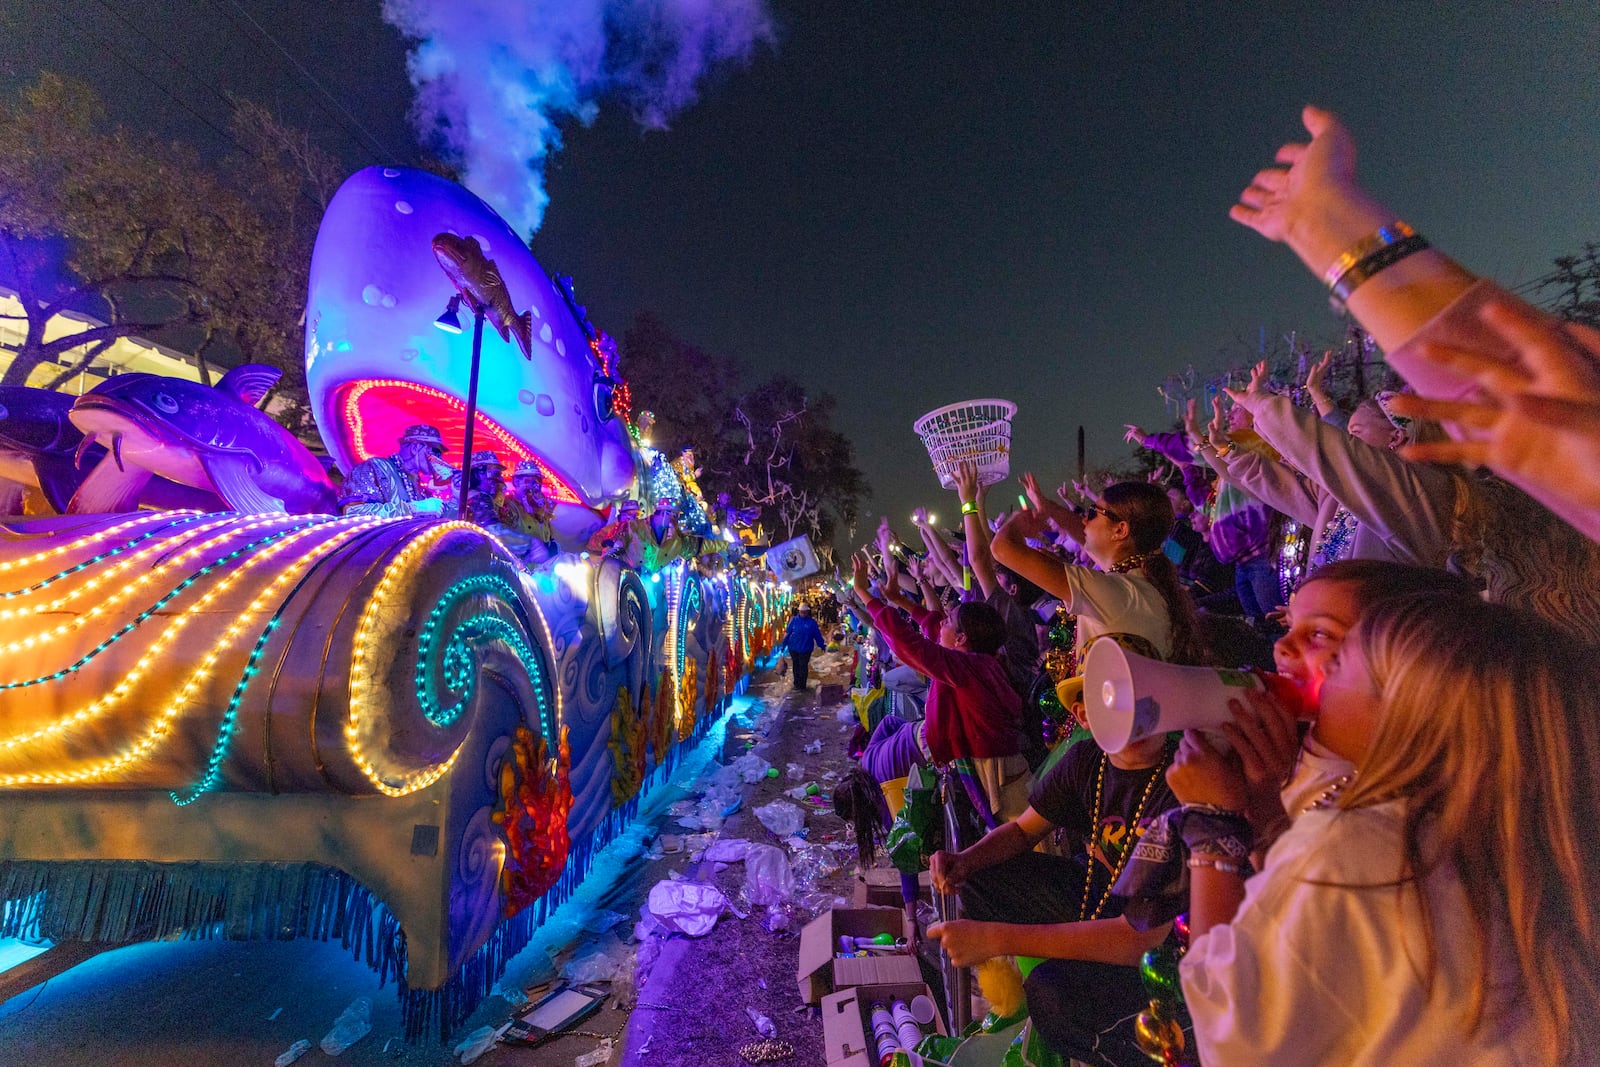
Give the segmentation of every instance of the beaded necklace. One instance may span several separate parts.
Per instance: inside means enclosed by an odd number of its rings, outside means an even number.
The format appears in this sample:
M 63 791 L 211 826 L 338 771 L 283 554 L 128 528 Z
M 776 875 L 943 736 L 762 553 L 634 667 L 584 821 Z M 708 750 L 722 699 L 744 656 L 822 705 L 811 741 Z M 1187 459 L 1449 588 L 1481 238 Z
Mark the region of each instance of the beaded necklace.
M 1345 558 L 1352 544 L 1359 522 L 1348 509 L 1341 506 L 1319 536 L 1312 555 L 1311 571 L 1325 563 Z
M 1148 554 L 1141 553 L 1126 558 L 1121 561 L 1114 563 L 1110 569 L 1110 573 L 1117 574 L 1125 573 L 1132 570 L 1142 568 L 1148 558 Z
M 1342 792 L 1355 778 L 1355 772 L 1349 772 L 1335 779 L 1314 799 L 1300 809 L 1300 814 L 1333 806 Z
M 1095 790 L 1095 796 L 1084 891 L 1079 914 L 1081 920 L 1091 920 L 1099 918 L 1133 849 L 1131 838 L 1119 857 L 1107 886 L 1093 914 L 1086 914 L 1092 889 L 1095 838 L 1099 831 L 1104 779 L 1109 759 L 1108 755 L 1102 751 L 1099 762 Z M 1128 826 L 1130 835 L 1134 833 L 1157 780 L 1164 778 L 1164 772 L 1175 754 L 1176 744 L 1169 739 L 1164 745 L 1161 761 L 1154 769 Z

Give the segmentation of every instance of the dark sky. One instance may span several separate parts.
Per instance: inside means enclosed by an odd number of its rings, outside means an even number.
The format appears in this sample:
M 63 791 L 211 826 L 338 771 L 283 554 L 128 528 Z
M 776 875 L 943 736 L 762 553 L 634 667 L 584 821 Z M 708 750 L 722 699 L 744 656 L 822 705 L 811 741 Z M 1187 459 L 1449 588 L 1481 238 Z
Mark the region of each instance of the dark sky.
M 1299 105 L 1310 100 L 1340 111 L 1358 134 L 1367 181 L 1431 239 L 1475 269 L 1518 284 L 1547 272 L 1552 258 L 1600 238 L 1600 13 L 1592 3 L 1522 5 L 1417 3 L 1113 5 L 776 0 L 777 40 L 745 69 L 721 72 L 667 133 L 642 133 L 621 109 L 604 106 L 593 128 L 571 127 L 549 170 L 550 207 L 533 247 L 547 270 L 573 274 L 596 323 L 619 335 L 640 309 L 652 309 L 679 335 L 763 373 L 782 368 L 840 399 L 840 419 L 876 492 L 866 509 L 902 520 L 919 501 L 952 513 L 909 426 L 919 413 L 956 400 L 995 395 L 1018 402 L 1013 471 L 1034 468 L 1053 485 L 1069 470 L 1077 424 L 1087 425 L 1091 462 L 1121 456 L 1121 423 L 1162 421 L 1157 382 L 1193 362 L 1205 371 L 1242 358 L 1261 333 L 1333 339 L 1339 330 L 1316 286 L 1286 251 L 1229 222 L 1225 212 L 1253 171 L 1298 130 Z M 318 128 L 354 166 L 412 154 L 403 41 L 379 20 L 377 0 L 243 4 L 355 118 L 342 117 L 228 0 L 8 0 L 0 10 L 0 35 L 37 46 L 9 53 L 8 84 L 48 67 L 87 77 L 112 99 L 116 116 L 197 141 L 215 135 L 151 80 L 220 126 L 226 111 L 210 87 L 233 89 Z

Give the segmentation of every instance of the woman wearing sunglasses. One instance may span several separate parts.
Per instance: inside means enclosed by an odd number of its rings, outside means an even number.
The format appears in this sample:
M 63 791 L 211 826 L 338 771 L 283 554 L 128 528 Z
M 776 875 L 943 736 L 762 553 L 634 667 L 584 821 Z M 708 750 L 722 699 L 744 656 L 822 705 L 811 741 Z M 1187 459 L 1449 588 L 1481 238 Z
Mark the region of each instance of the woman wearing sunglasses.
M 1058 598 L 1078 617 L 1077 646 L 1079 652 L 1095 639 L 1106 634 L 1130 634 L 1146 639 L 1163 658 L 1176 663 L 1195 664 L 1206 662 L 1207 652 L 1192 602 L 1180 584 L 1175 566 L 1161 550 L 1175 520 L 1171 503 L 1163 489 L 1145 482 L 1122 482 L 1107 486 L 1093 503 L 1077 511 L 1044 499 L 1031 473 L 1022 477 L 1030 507 L 1014 513 L 996 534 L 991 547 L 995 559 Z M 1028 546 L 1051 523 L 1083 549 L 1096 566 L 1064 564 L 1052 555 Z

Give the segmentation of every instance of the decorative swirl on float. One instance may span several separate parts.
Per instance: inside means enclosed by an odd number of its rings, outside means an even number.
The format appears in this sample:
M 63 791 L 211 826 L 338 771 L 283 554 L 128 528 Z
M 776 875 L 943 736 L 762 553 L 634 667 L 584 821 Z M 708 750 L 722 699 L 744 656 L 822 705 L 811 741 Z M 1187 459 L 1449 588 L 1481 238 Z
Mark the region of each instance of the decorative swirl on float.
M 516 585 L 496 568 L 510 565 L 473 524 L 454 522 L 431 525 L 390 560 L 365 606 L 353 643 L 350 676 L 350 714 L 343 727 L 344 753 L 369 784 L 388 796 L 403 796 L 434 783 L 451 769 L 475 720 L 469 712 L 485 699 L 480 675 L 490 668 L 506 680 L 526 709 L 536 709 L 540 735 L 553 738 L 559 726 L 559 699 L 550 686 L 546 659 L 535 633 L 547 633 Z M 416 603 L 433 602 L 410 647 L 407 625 L 415 616 Z
M 590 616 L 605 643 L 607 666 L 614 668 L 625 662 L 643 644 L 647 651 L 652 642 L 652 612 L 644 585 L 637 572 L 608 557 L 594 569 L 590 600 Z

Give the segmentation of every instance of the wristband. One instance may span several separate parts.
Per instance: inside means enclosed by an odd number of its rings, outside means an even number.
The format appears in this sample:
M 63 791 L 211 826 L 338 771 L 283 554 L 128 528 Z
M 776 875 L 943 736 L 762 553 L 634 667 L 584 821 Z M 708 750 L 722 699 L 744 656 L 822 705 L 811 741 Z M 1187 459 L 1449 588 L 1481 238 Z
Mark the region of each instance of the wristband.
M 1244 878 L 1250 877 L 1254 872 L 1249 862 L 1234 863 L 1208 856 L 1206 857 L 1191 857 L 1185 862 L 1188 869 L 1209 868 Z
M 979 511 L 979 507 L 976 501 L 966 501 L 961 504 L 960 512 L 963 516 L 968 515 L 976 515 Z
M 1331 300 L 1336 304 L 1342 306 L 1356 289 L 1382 271 L 1407 257 L 1430 247 L 1426 239 L 1419 235 L 1413 235 L 1380 248 L 1343 273 L 1332 288 Z
M 1342 277 L 1359 263 L 1384 247 L 1416 235 L 1414 229 L 1402 220 L 1397 220 L 1356 242 L 1337 257 L 1324 273 L 1323 280 L 1329 290 L 1335 290 Z

